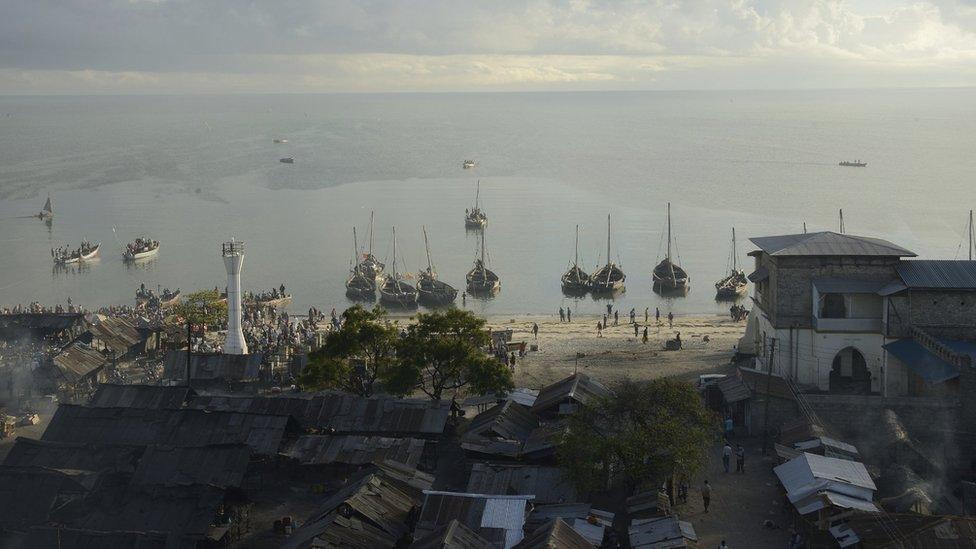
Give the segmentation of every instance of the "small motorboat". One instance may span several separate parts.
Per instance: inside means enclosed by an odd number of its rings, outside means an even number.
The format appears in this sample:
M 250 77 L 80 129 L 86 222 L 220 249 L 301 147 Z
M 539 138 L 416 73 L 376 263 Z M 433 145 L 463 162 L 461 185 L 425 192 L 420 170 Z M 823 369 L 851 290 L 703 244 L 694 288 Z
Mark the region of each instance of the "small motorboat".
M 125 261 L 132 261 L 150 258 L 157 255 L 160 247 L 160 242 L 149 238 L 140 237 L 123 247 L 122 256 Z
M 52 249 L 51 253 L 55 264 L 64 265 L 79 263 L 87 261 L 96 257 L 100 248 L 100 243 L 92 243 L 88 241 L 83 241 L 81 245 L 78 249 L 69 251 Z
M 276 144 L 284 144 L 288 143 L 288 139 L 280 138 L 276 138 L 272 141 Z
M 859 161 L 861 160 L 854 161 L 841 161 L 838 166 L 847 167 L 866 167 L 868 163 L 864 162 Z
M 475 161 L 473 160 L 464 160 L 462 164 L 462 168 L 465 169 L 473 169 L 476 165 Z
M 286 158 L 282 158 L 278 161 L 281 163 L 289 164 L 293 164 L 294 162 L 295 161 L 293 157 L 284 157 Z

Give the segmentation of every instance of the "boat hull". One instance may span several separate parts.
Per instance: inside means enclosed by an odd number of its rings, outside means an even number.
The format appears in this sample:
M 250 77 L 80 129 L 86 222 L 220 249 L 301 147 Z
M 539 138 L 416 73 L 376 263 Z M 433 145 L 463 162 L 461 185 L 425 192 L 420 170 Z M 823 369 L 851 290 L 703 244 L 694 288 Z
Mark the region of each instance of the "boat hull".
M 384 306 L 399 308 L 416 308 L 418 304 L 418 295 L 415 293 L 400 293 L 388 292 L 381 290 L 380 293 L 380 301 Z
M 424 280 L 419 283 L 417 287 L 418 293 L 418 301 L 422 304 L 428 306 L 445 306 L 453 304 L 456 299 L 458 293 L 456 289 L 445 283 L 438 284 L 437 281 L 432 281 Z
M 747 285 L 733 285 L 731 286 L 721 286 L 716 288 L 716 299 L 725 300 L 735 300 L 745 295 L 747 291 Z
M 128 252 L 123 252 L 123 258 L 128 261 L 132 261 L 154 257 L 158 254 L 159 248 L 158 246 L 151 250 L 146 251 L 133 254 Z

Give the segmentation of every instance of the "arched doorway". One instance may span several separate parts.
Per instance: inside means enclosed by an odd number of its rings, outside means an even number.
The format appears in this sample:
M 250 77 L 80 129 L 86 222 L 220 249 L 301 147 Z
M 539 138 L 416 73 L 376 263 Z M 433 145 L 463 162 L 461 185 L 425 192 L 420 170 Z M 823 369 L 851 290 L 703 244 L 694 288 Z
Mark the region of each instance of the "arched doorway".
M 871 374 L 867 366 L 865 358 L 862 353 L 853 347 L 847 347 L 838 352 L 834 357 L 829 382 L 831 393 L 840 394 L 869 394 L 871 390 Z

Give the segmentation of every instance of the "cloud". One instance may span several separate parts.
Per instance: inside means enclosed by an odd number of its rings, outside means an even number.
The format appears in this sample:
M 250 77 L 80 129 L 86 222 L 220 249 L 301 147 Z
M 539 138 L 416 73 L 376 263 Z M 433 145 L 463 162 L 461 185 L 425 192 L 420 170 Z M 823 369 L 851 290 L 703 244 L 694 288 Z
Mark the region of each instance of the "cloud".
M 838 0 L 661 0 L 643 1 L 579 0 L 507 0 L 458 2 L 454 0 L 326 0 L 241 1 L 237 0 L 0 0 L 0 93 L 198 91 L 341 91 L 641 88 L 654 87 L 789 87 L 797 85 L 797 72 L 804 71 L 803 85 L 850 85 L 976 85 L 976 5 L 970 0 L 931 0 L 869 8 Z

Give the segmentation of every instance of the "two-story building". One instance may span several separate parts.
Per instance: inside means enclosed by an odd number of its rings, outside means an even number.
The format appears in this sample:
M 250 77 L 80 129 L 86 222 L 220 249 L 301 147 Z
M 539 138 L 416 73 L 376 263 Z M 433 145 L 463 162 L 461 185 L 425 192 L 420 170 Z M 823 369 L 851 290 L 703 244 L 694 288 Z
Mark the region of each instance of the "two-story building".
M 927 396 L 954 392 L 963 367 L 976 366 L 976 309 L 976 261 L 945 261 L 911 260 L 916 254 L 886 240 L 827 232 L 751 238 L 759 249 L 749 254 L 755 258 L 756 269 L 749 277 L 755 287 L 747 337 L 741 346 L 755 353 L 759 369 L 767 369 L 771 353 L 773 370 L 808 390 L 844 394 L 875 394 L 889 396 Z

